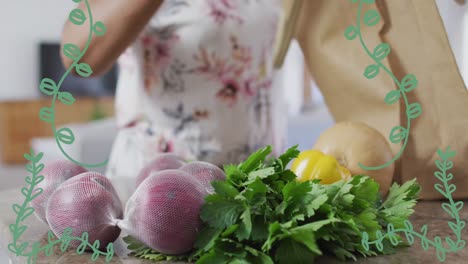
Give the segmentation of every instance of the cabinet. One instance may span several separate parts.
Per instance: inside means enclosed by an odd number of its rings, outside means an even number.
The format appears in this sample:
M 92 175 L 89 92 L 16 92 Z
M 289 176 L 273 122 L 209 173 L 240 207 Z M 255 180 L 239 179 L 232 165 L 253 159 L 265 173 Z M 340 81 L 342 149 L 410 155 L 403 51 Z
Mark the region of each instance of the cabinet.
M 35 100 L 16 101 L 6 102 L 0 102 L 0 153 L 1 163 L 6 164 L 21 164 L 25 162 L 23 154 L 29 152 L 31 139 L 41 137 L 53 137 L 51 125 L 39 119 L 39 112 L 42 107 L 46 107 L 51 105 L 51 98 L 42 98 Z M 110 117 L 114 115 L 114 99 L 111 97 L 105 98 L 77 98 L 76 102 L 70 106 L 57 102 L 55 111 L 56 115 L 56 126 L 58 127 L 66 124 L 75 123 L 86 123 L 98 117 Z

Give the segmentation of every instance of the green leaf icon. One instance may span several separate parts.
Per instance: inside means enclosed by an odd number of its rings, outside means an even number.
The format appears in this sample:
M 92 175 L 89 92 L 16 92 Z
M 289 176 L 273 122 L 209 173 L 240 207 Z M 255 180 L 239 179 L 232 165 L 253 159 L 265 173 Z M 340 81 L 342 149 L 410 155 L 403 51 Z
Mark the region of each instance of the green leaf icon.
M 61 129 L 57 131 L 57 138 L 60 142 L 69 145 L 74 143 L 75 139 L 74 135 L 71 129 L 67 128 L 61 128 Z
M 42 107 L 39 112 L 39 116 L 41 120 L 48 123 L 52 123 L 54 119 L 54 110 L 52 108 L 46 107 Z
M 367 252 L 369 249 L 369 245 L 368 241 L 369 237 L 367 232 L 363 232 L 362 235 L 361 243 Z
M 399 100 L 401 96 L 401 92 L 398 90 L 393 90 L 389 92 L 388 92 L 384 100 L 386 104 L 390 104 L 389 105 L 396 103 Z
M 37 188 L 39 189 L 36 189 L 34 193 L 31 197 L 30 199 L 33 200 L 43 193 L 43 189 L 41 188 Z M 43 177 L 41 181 L 44 179 Z
M 446 165 L 446 170 L 448 170 L 452 169 L 454 164 L 453 163 L 452 161 L 447 161 L 445 165 Z
M 466 241 L 464 240 L 460 240 L 457 244 L 457 248 L 462 249 L 466 246 Z
M 34 209 L 30 207 L 28 208 L 24 211 L 23 215 L 20 219 L 20 221 L 23 221 L 32 214 L 34 213 Z
M 442 172 L 438 171 L 437 170 L 434 174 L 436 177 L 437 178 L 441 181 L 444 181 L 445 180 L 445 176 Z
M 450 237 L 446 237 L 445 239 L 451 250 L 455 249 L 456 248 L 456 244 L 455 241 L 453 241 Z
M 85 77 L 86 78 L 90 76 L 93 72 L 89 64 L 85 63 L 81 63 L 77 65 L 76 66 L 76 71 L 81 77 Z
M 45 94 L 51 96 L 56 94 L 58 90 L 58 87 L 54 80 L 53 80 L 49 78 L 45 78 L 41 80 L 40 87 L 40 91 Z
M 48 257 L 52 255 L 53 253 L 53 244 L 50 244 L 46 246 L 44 250 L 44 252 L 45 256 L 49 256 Z
M 457 224 L 453 222 L 448 222 L 448 224 L 451 229 L 454 233 L 458 233 L 458 228 L 459 228 Z
M 427 250 L 429 248 L 429 244 L 427 239 L 425 236 L 421 238 L 421 245 L 423 249 L 423 250 Z
M 373 9 L 369 10 L 364 14 L 363 19 L 364 23 L 369 26 L 373 26 L 379 23 L 379 22 L 381 18 L 379 12 L 376 10 Z
M 80 9 L 77 8 L 77 9 L 72 10 L 69 15 L 69 19 L 73 24 L 78 25 L 82 25 L 86 20 L 86 16 L 84 12 Z
M 43 155 L 43 153 L 41 152 L 33 158 L 33 161 L 37 163 L 42 159 Z M 34 157 L 34 153 L 31 149 L 31 153 Z
M 100 253 L 97 251 L 93 253 L 91 257 L 92 262 L 93 261 L 96 261 L 99 257 Z
M 29 191 L 28 188 L 24 187 L 21 189 L 21 193 L 25 196 L 27 197 L 29 195 Z
M 21 208 L 18 204 L 14 204 L 12 207 L 14 212 L 17 214 L 20 212 Z
M 376 60 L 380 61 L 387 57 L 390 54 L 391 50 L 390 45 L 386 43 L 379 43 L 381 44 L 377 45 L 373 52 L 373 56 L 374 56 Z
M 383 245 L 381 241 L 382 240 L 377 240 L 379 241 L 375 241 L 377 242 L 375 243 L 377 248 L 379 251 L 383 251 Z
M 83 232 L 81 238 L 82 243 L 80 244 L 76 250 L 76 251 L 78 255 L 82 255 L 88 246 L 89 240 L 89 236 L 87 232 Z
M 448 204 L 444 203 L 443 205 L 442 203 L 442 207 L 446 213 L 450 215 L 450 217 L 453 217 L 451 218 L 455 217 L 455 215 L 450 204 Z
M 416 88 L 418 84 L 418 81 L 415 75 L 411 74 L 407 74 L 401 81 L 401 85 L 402 89 L 406 92 L 409 92 Z
M 453 174 L 451 173 L 449 173 L 446 177 L 447 180 L 449 181 L 453 179 Z
M 412 224 L 409 220 L 405 220 L 404 223 L 405 228 L 410 231 L 413 231 L 414 229 Z
M 465 228 L 466 222 L 467 221 L 461 221 L 460 220 L 459 225 L 460 230 Z
M 73 0 L 73 2 L 78 3 L 82 2 L 82 0 Z
M 61 240 L 62 241 L 60 245 L 60 250 L 63 252 L 65 252 L 67 249 L 71 241 L 72 240 L 67 239 L 63 239 L 63 236 Z
M 456 154 L 456 151 L 454 151 L 450 150 L 450 147 L 447 147 L 446 151 L 444 152 L 440 149 L 437 150 L 437 154 L 444 160 L 446 160 L 452 157 Z
M 31 161 L 33 160 L 32 156 L 30 154 L 26 153 L 23 155 L 26 160 Z
M 45 165 L 43 164 L 41 164 L 37 166 L 35 172 L 37 174 L 39 174 L 45 167 Z
M 371 79 L 376 77 L 379 73 L 380 69 L 380 66 L 375 64 L 373 64 L 368 66 L 367 66 L 365 70 L 364 75 L 367 79 Z
M 19 254 L 18 253 L 16 249 L 16 245 L 11 243 L 8 245 L 8 247 L 9 251 L 15 254 Z
M 409 244 L 413 244 L 414 242 L 414 236 L 410 233 L 412 232 L 405 231 L 405 235 L 407 240 Z
M 435 163 L 438 169 L 442 171 L 445 170 L 445 164 L 441 162 L 443 161 L 440 160 L 436 160 Z M 442 172 L 437 172 L 440 173 Z
M 363 3 L 371 4 L 375 3 L 375 0 L 362 0 Z
M 17 227 L 15 235 L 18 237 L 19 237 L 26 231 L 27 227 L 25 226 L 19 226 L 21 227 Z
M 404 140 L 407 136 L 408 132 L 407 129 L 401 126 L 396 126 L 391 130 L 389 139 L 390 139 L 391 142 L 395 144 L 400 142 Z
M 345 38 L 349 40 L 351 40 L 355 39 L 358 33 L 356 27 L 352 25 L 351 25 L 347 27 L 344 33 Z
M 63 52 L 65 56 L 74 61 L 78 60 L 81 55 L 81 52 L 78 46 L 77 46 L 74 44 L 68 43 L 63 46 Z
M 58 97 L 59 101 L 66 105 L 72 105 L 76 100 L 71 93 L 67 92 L 60 92 Z
M 421 115 L 422 111 L 421 106 L 419 103 L 414 103 L 410 104 L 407 110 L 408 117 L 412 119 L 416 118 Z
M 97 36 L 101 36 L 105 34 L 107 30 L 104 24 L 100 21 L 99 21 L 94 24 L 93 31 Z
M 17 247 L 18 252 L 17 250 L 17 252 L 21 255 L 22 255 L 24 251 L 28 246 L 29 244 L 26 242 L 24 242 L 20 245 L 22 246 Z
M 453 184 L 451 184 L 449 185 L 447 190 L 449 190 L 447 191 L 451 193 L 455 192 L 456 188 L 457 187 Z
M 446 253 L 445 250 L 440 247 L 436 247 L 436 254 L 438 259 L 442 262 L 444 262 L 446 257 Z
M 447 198 L 448 198 L 448 196 L 445 192 L 444 188 L 443 187 L 440 183 L 438 183 L 434 185 L 434 187 L 436 190 Z
M 397 236 L 394 234 L 389 234 L 389 238 L 391 243 L 393 246 L 397 246 L 399 243 Z
M 113 243 L 109 243 L 107 247 L 107 254 L 105 260 L 108 262 L 113 258 L 114 254 L 114 250 Z

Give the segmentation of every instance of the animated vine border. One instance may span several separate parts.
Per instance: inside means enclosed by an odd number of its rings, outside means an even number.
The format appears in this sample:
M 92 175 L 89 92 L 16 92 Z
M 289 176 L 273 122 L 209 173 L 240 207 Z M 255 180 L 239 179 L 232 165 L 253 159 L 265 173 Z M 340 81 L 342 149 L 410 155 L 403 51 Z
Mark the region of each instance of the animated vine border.
M 400 243 L 395 238 L 397 232 L 404 233 L 409 244 L 414 244 L 414 237 L 420 238 L 422 247 L 425 251 L 431 246 L 435 248 L 437 257 L 440 262 L 444 262 L 446 258 L 446 253 L 454 253 L 463 249 L 466 245 L 466 241 L 462 239 L 461 234 L 467 223 L 460 219 L 459 211 L 463 208 L 464 203 L 460 201 L 455 202 L 451 194 L 456 191 L 456 185 L 447 183 L 454 178 L 453 174 L 447 172 L 455 165 L 449 159 L 455 156 L 456 152 L 447 147 L 445 153 L 440 149 L 436 152 L 441 159 L 435 161 L 436 165 L 439 170 L 434 173 L 435 177 L 440 180 L 443 184 L 437 183 L 433 187 L 449 201 L 442 204 L 443 210 L 455 220 L 447 223 L 455 235 L 456 241 L 449 237 L 444 238 L 449 248 L 444 247 L 442 240 L 439 236 L 435 236 L 433 241 L 427 238 L 427 225 L 423 225 L 419 233 L 415 231 L 410 221 L 406 220 L 404 223 L 405 228 L 394 229 L 394 226 L 390 224 L 387 228 L 387 233 L 383 235 L 381 232 L 376 232 L 376 241 L 368 242 L 369 236 L 365 231 L 362 236 L 362 245 L 368 251 L 370 245 L 375 244 L 378 250 L 382 251 L 383 247 L 382 242 L 387 236 L 393 245 Z
M 34 213 L 34 208 L 29 206 L 30 202 L 43 193 L 43 189 L 35 187 L 44 180 L 44 176 L 40 174 L 44 168 L 44 164 L 40 162 L 43 156 L 43 152 L 36 155 L 32 151 L 23 155 L 30 162 L 26 165 L 26 169 L 32 176 L 27 176 L 25 180 L 28 186 L 21 189 L 21 193 L 26 197 L 22 205 L 15 204 L 11 207 L 16 215 L 16 219 L 15 223 L 9 225 L 9 229 L 13 236 L 13 241 L 8 246 L 8 250 L 17 256 L 27 257 L 27 264 L 36 263 L 38 255 L 41 251 L 47 256 L 51 256 L 55 246 L 60 244 L 60 251 L 65 252 L 72 241 L 78 241 L 82 243 L 76 248 L 77 254 L 82 255 L 86 249 L 91 249 L 93 253 L 91 257 L 92 262 L 96 260 L 102 255 L 105 256 L 106 263 L 110 262 L 114 255 L 114 250 L 113 243 L 107 244 L 105 252 L 98 250 L 101 248 L 100 241 L 96 240 L 92 245 L 89 241 L 89 234 L 86 232 L 82 233 L 81 237 L 72 236 L 73 232 L 71 228 L 66 228 L 59 239 L 55 239 L 55 235 L 52 231 L 48 231 L 47 236 L 47 244 L 42 247 L 40 241 L 32 243 L 26 242 L 19 243 L 19 240 L 27 229 L 23 222 Z M 40 85 L 40 91 L 49 96 L 53 96 L 51 107 L 44 107 L 40 109 L 39 116 L 43 122 L 50 123 L 58 146 L 64 155 L 73 162 L 84 167 L 100 167 L 105 165 L 107 161 L 97 164 L 84 164 L 75 160 L 66 153 L 61 144 L 65 144 L 70 145 L 74 143 L 75 139 L 73 132 L 70 128 L 65 127 L 57 130 L 55 120 L 55 105 L 57 100 L 66 105 L 72 105 L 76 100 L 71 93 L 59 91 L 63 82 L 73 68 L 82 77 L 89 77 L 93 72 L 91 68 L 87 63 L 78 63 L 89 47 L 93 34 L 100 36 L 104 35 L 106 31 L 104 24 L 99 21 L 94 24 L 92 14 L 88 0 L 84 0 L 89 18 L 90 26 L 90 30 L 87 43 L 82 52 L 76 45 L 68 43 L 63 46 L 63 51 L 64 55 L 73 61 L 73 64 L 69 67 L 60 80 L 58 84 L 53 80 L 49 78 L 42 79 Z M 70 12 L 68 19 L 75 25 L 82 25 L 87 21 L 86 14 L 80 9 L 76 8 Z M 82 2 L 83 0 L 73 0 L 73 2 L 78 3 Z M 24 252 L 28 247 L 32 249 L 28 252 Z
M 76 249 L 77 254 L 81 255 L 89 247 L 93 252 L 91 258 L 93 262 L 98 259 L 100 255 L 105 256 L 106 263 L 110 262 L 114 255 L 113 243 L 109 243 L 106 248 L 107 252 L 99 251 L 100 243 L 97 239 L 92 245 L 88 239 L 89 236 L 87 232 L 82 233 L 81 237 L 72 236 L 72 228 L 66 228 L 60 238 L 56 239 L 52 231 L 48 231 L 48 243 L 43 247 L 39 241 L 31 244 L 28 242 L 19 243 L 18 241 L 27 229 L 27 226 L 22 223 L 34 213 L 34 208 L 29 206 L 30 202 L 43 193 L 43 189 L 35 187 L 44 180 L 44 176 L 40 174 L 44 168 L 44 164 L 40 162 L 43 156 L 43 153 L 36 154 L 32 151 L 23 155 L 29 162 L 26 166 L 26 170 L 31 173 L 31 176 L 27 176 L 25 180 L 28 186 L 21 189 L 21 193 L 26 197 L 22 205 L 14 204 L 12 208 L 16 215 L 16 219 L 15 223 L 9 225 L 9 229 L 13 236 L 13 241 L 8 246 L 9 251 L 18 256 L 28 257 L 27 262 L 29 264 L 36 263 L 38 255 L 41 251 L 47 256 L 51 256 L 56 245 L 60 244 L 60 251 L 65 252 L 72 241 L 80 241 L 81 243 Z M 30 247 L 32 249 L 28 252 L 24 251 Z
M 416 118 L 422 114 L 421 104 L 417 103 L 409 103 L 406 93 L 410 92 L 417 87 L 418 81 L 413 74 L 408 74 L 400 81 L 393 74 L 381 61 L 387 57 L 391 51 L 390 45 L 386 43 L 381 43 L 374 48 L 372 53 L 365 43 L 361 31 L 361 18 L 366 26 L 374 26 L 378 24 L 381 18 L 379 12 L 374 9 L 369 9 L 362 17 L 363 4 L 374 4 L 376 0 L 350 0 L 354 3 L 358 2 L 357 20 L 356 25 L 350 25 L 345 31 L 344 35 L 349 40 L 354 40 L 357 36 L 361 45 L 370 58 L 376 63 L 367 66 L 364 72 L 364 76 L 368 79 L 375 78 L 380 72 L 381 68 L 391 77 L 398 87 L 398 89 L 390 91 L 385 97 L 384 102 L 390 105 L 397 102 L 402 98 L 406 107 L 407 121 L 407 127 L 399 126 L 395 126 L 391 131 L 389 137 L 390 141 L 395 144 L 404 142 L 399 152 L 388 162 L 379 166 L 371 167 L 359 163 L 360 167 L 367 170 L 376 170 L 384 168 L 394 162 L 400 157 L 407 145 L 411 124 L 411 120 Z M 441 262 L 445 261 L 446 254 L 452 252 L 456 252 L 462 249 L 466 246 L 466 241 L 461 238 L 461 232 L 466 227 L 466 222 L 460 219 L 459 211 L 463 208 L 463 201 L 455 202 L 451 194 L 456 190 L 456 185 L 447 183 L 454 178 L 452 173 L 447 173 L 453 166 L 453 162 L 448 160 L 457 153 L 448 147 L 445 152 L 439 149 L 437 153 L 441 160 L 436 160 L 436 165 L 438 169 L 434 174 L 442 183 L 435 184 L 434 188 L 446 198 L 448 202 L 442 204 L 442 208 L 455 220 L 447 223 L 456 236 L 456 241 L 449 237 L 444 238 L 449 247 L 448 249 L 442 245 L 442 240 L 439 236 L 435 236 L 433 241 L 427 238 L 427 225 L 422 226 L 420 233 L 414 231 L 413 226 L 407 219 L 404 223 L 405 228 L 396 229 L 391 224 L 387 226 L 387 233 L 383 235 L 380 231 L 376 233 L 377 239 L 371 242 L 368 242 L 369 236 L 365 231 L 362 235 L 362 244 L 365 249 L 369 250 L 370 245 L 375 244 L 378 250 L 383 250 L 383 241 L 387 236 L 393 245 L 400 243 L 396 237 L 396 232 L 403 232 L 407 240 L 410 244 L 414 244 L 414 237 L 420 238 L 423 249 L 426 250 L 431 246 L 435 248 L 437 257 Z
M 61 78 L 58 84 L 53 80 L 49 78 L 42 79 L 40 85 L 40 91 L 45 94 L 53 97 L 52 102 L 50 107 L 44 107 L 40 109 L 39 116 L 42 121 L 50 124 L 57 144 L 62 153 L 71 161 L 81 166 L 90 168 L 101 167 L 107 164 L 109 160 L 96 164 L 84 164 L 71 157 L 64 149 L 62 144 L 70 145 L 75 142 L 75 137 L 73 132 L 70 128 L 64 127 L 57 130 L 55 119 L 55 107 L 57 100 L 66 105 L 70 105 L 74 104 L 76 100 L 71 93 L 60 91 L 60 87 L 65 79 L 70 73 L 74 69 L 79 76 L 88 78 L 93 72 L 89 64 L 83 62 L 79 62 L 89 48 L 92 39 L 93 33 L 97 36 L 101 36 L 105 34 L 106 28 L 104 24 L 99 21 L 93 24 L 93 18 L 90 6 L 88 0 L 72 0 L 76 3 L 84 2 L 85 3 L 88 15 L 90 28 L 87 42 L 82 52 L 77 45 L 69 43 L 63 45 L 63 49 L 62 51 L 65 56 L 73 61 L 72 65 L 68 68 Z M 78 8 L 74 8 L 69 14 L 68 20 L 78 26 L 83 25 L 87 20 L 85 12 Z
M 381 68 L 391 77 L 398 87 L 398 89 L 390 91 L 385 97 L 384 102 L 390 105 L 396 103 L 402 98 L 406 107 L 407 123 L 407 127 L 399 126 L 395 126 L 390 132 L 389 139 L 393 144 L 397 144 L 403 141 L 400 151 L 390 160 L 384 164 L 372 167 L 359 163 L 360 168 L 367 170 L 378 170 L 387 167 L 398 159 L 402 154 L 407 145 L 411 126 L 411 120 L 416 118 L 421 115 L 422 111 L 420 104 L 416 102 L 409 104 L 406 93 L 410 92 L 417 87 L 418 81 L 414 74 L 408 74 L 400 81 L 382 62 L 391 52 L 390 44 L 385 43 L 381 43 L 374 48 L 372 53 L 364 41 L 361 31 L 361 18 L 366 26 L 374 26 L 378 24 L 381 18 L 379 12 L 374 9 L 367 10 L 362 17 L 363 4 L 373 4 L 376 0 L 350 0 L 354 3 L 358 2 L 357 20 L 356 25 L 349 25 L 344 34 L 348 40 L 354 40 L 357 36 L 362 47 L 368 55 L 376 63 L 368 65 L 364 72 L 364 76 L 368 79 L 375 78 L 380 72 Z

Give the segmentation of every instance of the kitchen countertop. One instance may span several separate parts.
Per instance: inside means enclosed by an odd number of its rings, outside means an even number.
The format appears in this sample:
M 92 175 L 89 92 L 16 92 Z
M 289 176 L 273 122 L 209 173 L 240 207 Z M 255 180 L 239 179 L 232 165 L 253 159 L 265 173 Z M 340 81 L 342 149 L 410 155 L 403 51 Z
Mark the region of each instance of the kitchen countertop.
M 11 240 L 11 234 L 8 229 L 8 225 L 14 222 L 15 216 L 11 208 L 14 203 L 22 203 L 23 201 L 19 189 L 13 189 L 0 192 L 0 264 L 7 263 L 26 263 L 26 258 L 18 258 L 11 256 L 6 247 Z M 414 226 L 415 230 L 419 230 L 422 225 L 427 224 L 428 228 L 428 237 L 433 238 L 436 234 L 443 239 L 452 232 L 446 223 L 450 220 L 440 206 L 440 202 L 434 202 L 420 201 L 416 207 L 416 212 L 412 215 L 411 220 Z M 435 250 L 431 248 L 427 251 L 423 250 L 420 245 L 420 241 L 416 239 L 415 244 L 411 247 L 399 250 L 397 254 L 385 256 L 374 257 L 366 259 L 359 259 L 357 263 L 367 264 L 400 263 L 413 263 L 411 264 L 423 263 L 427 264 L 434 263 L 438 263 Z M 58 264 L 65 263 L 70 264 L 101 263 L 105 263 L 104 258 L 100 257 L 96 262 L 91 262 L 91 256 L 86 253 L 82 255 L 77 255 L 72 249 L 62 254 L 58 248 L 51 257 L 45 257 L 42 253 L 38 256 L 37 264 L 48 263 Z M 47 226 L 39 221 L 33 214 L 24 223 L 28 228 L 23 235 L 22 241 L 32 242 L 46 239 Z M 120 239 L 115 244 L 115 249 L 116 255 L 110 263 L 134 264 L 155 263 L 125 256 L 126 252 L 124 242 Z M 464 249 L 456 253 L 449 253 L 445 262 L 449 264 L 467 263 L 468 255 L 468 246 Z M 315 263 L 346 263 L 327 258 L 322 258 Z M 465 207 L 461 212 L 461 219 L 468 222 L 468 211 Z M 468 241 L 468 228 L 462 231 L 462 237 Z M 356 263 L 351 261 L 347 263 Z

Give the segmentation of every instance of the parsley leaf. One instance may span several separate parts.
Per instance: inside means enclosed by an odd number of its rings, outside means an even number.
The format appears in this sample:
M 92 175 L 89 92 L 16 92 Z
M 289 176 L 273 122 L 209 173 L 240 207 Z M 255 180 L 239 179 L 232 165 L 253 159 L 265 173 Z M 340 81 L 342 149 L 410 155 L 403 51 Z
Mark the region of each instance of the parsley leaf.
M 235 224 L 242 213 L 245 209 L 241 201 L 236 200 L 228 198 L 219 194 L 214 194 L 206 197 L 205 202 L 205 206 L 202 207 L 201 214 L 201 219 L 206 222 L 209 226 L 217 229 L 221 229 L 229 227 Z
M 275 258 L 279 264 L 288 264 L 292 263 L 299 264 L 308 264 L 313 263 L 315 258 L 317 255 L 309 250 L 307 247 L 300 243 L 299 243 L 292 239 L 288 238 L 280 242 L 275 254 Z
M 289 163 L 299 155 L 296 145 L 277 158 L 271 156 L 272 147 L 268 146 L 255 152 L 245 161 L 237 165 L 225 165 L 224 170 L 227 177 L 226 181 L 211 182 L 216 193 L 207 196 L 200 213 L 204 226 L 198 235 L 193 252 L 182 256 L 169 256 L 159 253 L 130 237 L 123 239 L 128 243 L 128 247 L 136 257 L 157 261 L 177 260 L 194 261 L 198 264 L 262 264 L 283 263 L 313 263 L 315 258 L 322 255 L 331 255 L 342 260 L 351 259 L 356 260 L 358 256 L 374 256 L 378 254 L 393 254 L 398 246 L 393 246 L 388 239 L 383 240 L 383 250 L 379 251 L 373 244 L 368 251 L 361 245 L 362 233 L 367 232 L 370 239 L 375 239 L 377 230 L 385 234 L 388 224 L 393 224 L 395 228 L 401 227 L 411 214 L 421 187 L 413 180 L 401 185 L 393 184 L 385 201 L 380 196 L 378 183 L 371 178 L 364 175 L 353 176 L 349 181 L 341 181 L 328 185 L 321 184 L 317 181 L 298 182 L 294 173 L 287 168 Z

